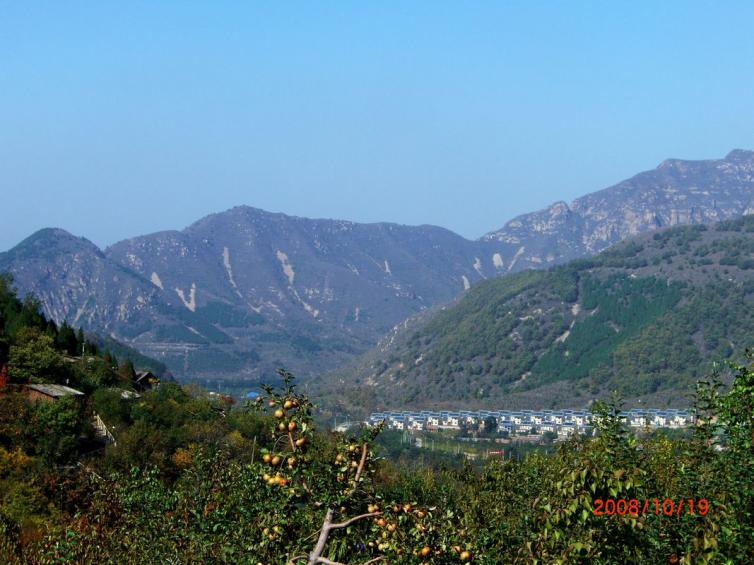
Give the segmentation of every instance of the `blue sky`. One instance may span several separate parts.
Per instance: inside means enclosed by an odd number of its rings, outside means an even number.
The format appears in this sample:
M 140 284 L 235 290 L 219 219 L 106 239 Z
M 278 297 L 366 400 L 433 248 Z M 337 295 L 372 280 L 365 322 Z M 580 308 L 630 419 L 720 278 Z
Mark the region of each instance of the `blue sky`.
M 440 225 L 472 238 L 497 228 L 516 215 L 608 186 L 668 158 L 720 158 L 733 148 L 754 148 L 754 3 L 748 2 L 322 2 L 0 2 L 0 182 L 3 216 L 0 249 L 7 249 L 40 227 L 60 226 L 104 246 L 126 237 L 166 229 L 180 229 L 204 215 L 241 204 L 303 216 Z

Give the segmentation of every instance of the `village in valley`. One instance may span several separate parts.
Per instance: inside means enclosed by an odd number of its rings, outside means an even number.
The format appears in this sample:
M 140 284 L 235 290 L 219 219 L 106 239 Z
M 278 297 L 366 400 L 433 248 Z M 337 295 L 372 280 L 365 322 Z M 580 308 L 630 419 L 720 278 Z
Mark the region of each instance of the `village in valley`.
M 496 436 L 500 443 L 514 440 L 536 442 L 546 438 L 564 440 L 576 434 L 591 436 L 596 416 L 588 410 L 563 409 L 559 410 L 538 410 L 420 411 L 389 411 L 372 413 L 366 422 L 370 427 L 383 423 L 387 429 L 418 432 L 454 431 L 460 435 L 475 436 L 481 432 L 488 436 Z M 629 428 L 637 430 L 666 428 L 679 429 L 692 425 L 694 420 L 691 411 L 679 409 L 634 408 L 621 413 L 621 417 Z

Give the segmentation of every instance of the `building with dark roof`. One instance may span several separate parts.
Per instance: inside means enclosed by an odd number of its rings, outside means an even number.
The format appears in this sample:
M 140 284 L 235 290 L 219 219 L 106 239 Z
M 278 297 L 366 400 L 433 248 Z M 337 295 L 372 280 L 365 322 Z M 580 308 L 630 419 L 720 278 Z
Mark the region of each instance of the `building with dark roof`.
M 160 379 L 150 371 L 139 371 L 135 373 L 134 382 L 134 386 L 137 390 L 141 391 L 145 391 L 150 390 L 156 387 L 160 383 Z

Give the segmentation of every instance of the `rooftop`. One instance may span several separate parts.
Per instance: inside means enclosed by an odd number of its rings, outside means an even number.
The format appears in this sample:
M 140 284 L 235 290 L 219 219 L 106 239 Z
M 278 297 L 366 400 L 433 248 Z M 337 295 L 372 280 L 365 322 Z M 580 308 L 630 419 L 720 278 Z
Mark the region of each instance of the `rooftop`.
M 84 393 L 68 386 L 55 384 L 31 384 L 26 386 L 28 388 L 49 396 L 56 398 L 67 396 L 84 396 Z

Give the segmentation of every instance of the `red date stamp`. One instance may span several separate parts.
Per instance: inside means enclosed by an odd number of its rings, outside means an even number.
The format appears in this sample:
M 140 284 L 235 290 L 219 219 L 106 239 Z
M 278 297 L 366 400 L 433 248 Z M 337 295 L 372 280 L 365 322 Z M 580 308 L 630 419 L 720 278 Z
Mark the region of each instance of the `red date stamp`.
M 705 499 L 681 498 L 677 500 L 669 498 L 661 499 L 646 499 L 642 501 L 635 499 L 594 499 L 593 514 L 597 516 L 623 515 L 642 516 L 649 514 L 679 517 L 683 515 L 693 515 L 706 516 L 711 510 L 709 502 Z

